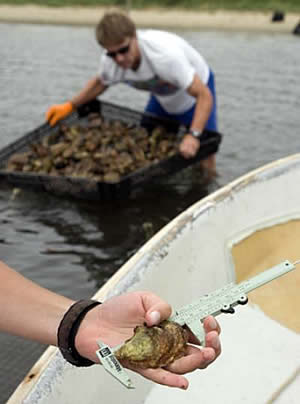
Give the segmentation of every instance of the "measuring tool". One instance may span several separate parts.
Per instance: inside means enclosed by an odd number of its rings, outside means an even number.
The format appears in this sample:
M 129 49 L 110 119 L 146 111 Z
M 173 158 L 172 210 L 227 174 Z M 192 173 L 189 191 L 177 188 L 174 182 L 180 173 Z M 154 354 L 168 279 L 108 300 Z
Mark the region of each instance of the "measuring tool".
M 245 305 L 248 301 L 247 293 L 295 269 L 295 266 L 300 263 L 300 260 L 292 263 L 287 260 L 253 277 L 238 284 L 232 282 L 221 288 L 211 293 L 203 295 L 199 299 L 176 310 L 174 315 L 170 316 L 169 320 L 176 322 L 182 326 L 186 325 L 198 339 L 201 345 L 205 346 L 205 333 L 203 325 L 203 320 L 210 315 L 217 316 L 223 313 L 228 313 L 233 314 L 235 311 L 234 306 L 239 305 Z M 128 388 L 134 388 L 132 382 L 124 369 L 113 353 L 118 347 L 113 349 L 99 340 L 98 343 L 100 349 L 95 352 L 105 369 L 120 382 Z

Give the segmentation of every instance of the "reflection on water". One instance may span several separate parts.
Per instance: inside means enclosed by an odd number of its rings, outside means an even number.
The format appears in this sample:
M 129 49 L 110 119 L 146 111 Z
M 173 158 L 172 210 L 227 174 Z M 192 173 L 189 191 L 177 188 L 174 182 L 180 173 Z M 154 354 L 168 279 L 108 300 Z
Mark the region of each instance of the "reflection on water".
M 190 170 L 171 178 L 149 185 L 142 190 L 138 190 L 127 199 L 104 202 L 95 202 L 63 199 L 44 193 L 20 190 L 15 197 L 13 190 L 2 185 L 0 203 L 0 221 L 3 227 L 7 228 L 0 240 L 2 259 L 14 267 L 29 275 L 42 284 L 74 298 L 78 298 L 97 290 L 145 241 L 178 214 L 198 199 L 208 194 L 208 190 L 200 182 L 195 183 L 198 167 L 193 167 L 194 177 L 192 181 L 185 182 Z M 69 273 L 73 279 L 70 285 L 59 278 L 65 278 Z M 34 268 L 36 260 L 40 268 L 38 272 Z M 175 181 L 179 181 L 178 176 L 182 178 L 178 187 Z M 79 281 L 85 275 L 86 282 Z M 163 196 L 168 187 L 167 197 Z M 49 272 L 49 266 L 53 267 Z
M 17 194 L 2 185 L 0 191 L 0 247 L 1 259 L 41 285 L 75 299 L 88 297 L 120 267 L 148 238 L 190 205 L 222 185 L 252 169 L 278 158 L 294 153 L 298 150 L 300 119 L 299 114 L 300 100 L 299 66 L 300 62 L 299 39 L 290 35 L 182 31 L 181 34 L 203 53 L 215 70 L 218 95 L 220 130 L 225 135 L 217 159 L 219 178 L 207 187 L 201 183 L 201 175 L 197 168 L 188 169 L 167 179 L 161 179 L 132 195 L 128 199 L 115 202 L 89 202 L 64 199 L 23 190 Z M 0 77 L 1 99 L 0 103 L 1 131 L 0 147 L 7 145 L 43 122 L 45 110 L 53 103 L 63 102 L 81 87 L 89 77 L 96 73 L 99 54 L 92 28 L 0 24 L 1 73 Z M 8 396 L 43 350 L 43 346 L 0 334 L 1 351 L 0 355 L 1 369 L 7 376 L 6 383 L 0 384 L 0 402 L 5 402 Z M 142 111 L 148 95 L 120 85 L 105 92 L 103 99 Z

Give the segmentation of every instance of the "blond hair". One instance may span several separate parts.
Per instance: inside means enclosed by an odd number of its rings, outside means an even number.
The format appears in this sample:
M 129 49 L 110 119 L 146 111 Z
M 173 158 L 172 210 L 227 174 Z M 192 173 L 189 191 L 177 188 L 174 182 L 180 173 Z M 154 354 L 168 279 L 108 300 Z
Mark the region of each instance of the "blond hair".
M 114 46 L 121 43 L 128 37 L 132 38 L 132 37 L 136 36 L 136 28 L 134 22 L 126 15 L 122 13 L 118 12 L 109 12 L 104 15 L 96 27 L 96 38 L 99 44 L 104 47 Z

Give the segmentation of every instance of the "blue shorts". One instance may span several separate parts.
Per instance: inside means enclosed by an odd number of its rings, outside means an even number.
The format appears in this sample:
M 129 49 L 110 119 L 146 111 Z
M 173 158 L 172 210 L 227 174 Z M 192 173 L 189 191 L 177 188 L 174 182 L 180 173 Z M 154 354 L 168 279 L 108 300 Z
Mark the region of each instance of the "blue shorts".
M 160 103 L 158 101 L 156 97 L 152 94 L 145 108 L 145 112 L 150 113 L 157 116 L 172 119 L 180 122 L 184 125 L 188 127 L 190 126 L 193 118 L 196 104 L 191 108 L 183 113 L 179 114 L 171 114 L 164 110 Z M 217 120 L 216 96 L 214 80 L 214 75 L 212 71 L 210 71 L 209 79 L 207 85 L 212 93 L 213 99 L 213 107 L 210 115 L 205 127 L 205 129 L 213 130 L 214 131 L 218 131 Z

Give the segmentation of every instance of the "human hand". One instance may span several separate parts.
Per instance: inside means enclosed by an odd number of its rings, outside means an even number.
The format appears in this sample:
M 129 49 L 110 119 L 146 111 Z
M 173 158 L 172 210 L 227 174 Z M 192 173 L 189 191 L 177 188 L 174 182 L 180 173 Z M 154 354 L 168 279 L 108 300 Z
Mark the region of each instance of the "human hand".
M 200 147 L 200 140 L 190 134 L 186 134 L 181 142 L 179 146 L 179 151 L 186 159 L 194 157 L 197 153 Z
M 70 114 L 73 110 L 74 109 L 73 105 L 70 101 L 63 104 L 57 104 L 52 106 L 47 110 L 46 115 L 46 119 L 49 123 L 52 127 L 53 126 L 60 120 L 64 118 Z
M 105 343 L 112 347 L 120 344 L 132 337 L 134 328 L 138 325 L 142 325 L 146 322 L 148 326 L 155 325 L 170 317 L 171 313 L 171 306 L 151 292 L 134 292 L 111 298 L 87 313 L 79 328 L 75 341 L 75 345 L 78 352 L 83 356 L 95 362 L 99 362 L 95 352 L 99 349 L 96 341 L 100 339 Z M 204 326 L 206 333 L 206 347 L 200 349 L 193 345 L 188 345 L 186 356 L 179 359 L 174 362 L 166 368 L 150 369 L 146 369 L 130 368 L 146 378 L 160 384 L 185 389 L 188 387 L 188 380 L 182 375 L 197 369 L 204 369 L 218 357 L 221 351 L 221 348 L 219 339 L 220 327 L 214 318 L 210 316 L 205 319 Z M 189 342 L 192 344 L 198 344 L 198 342 L 191 332 L 189 334 Z

